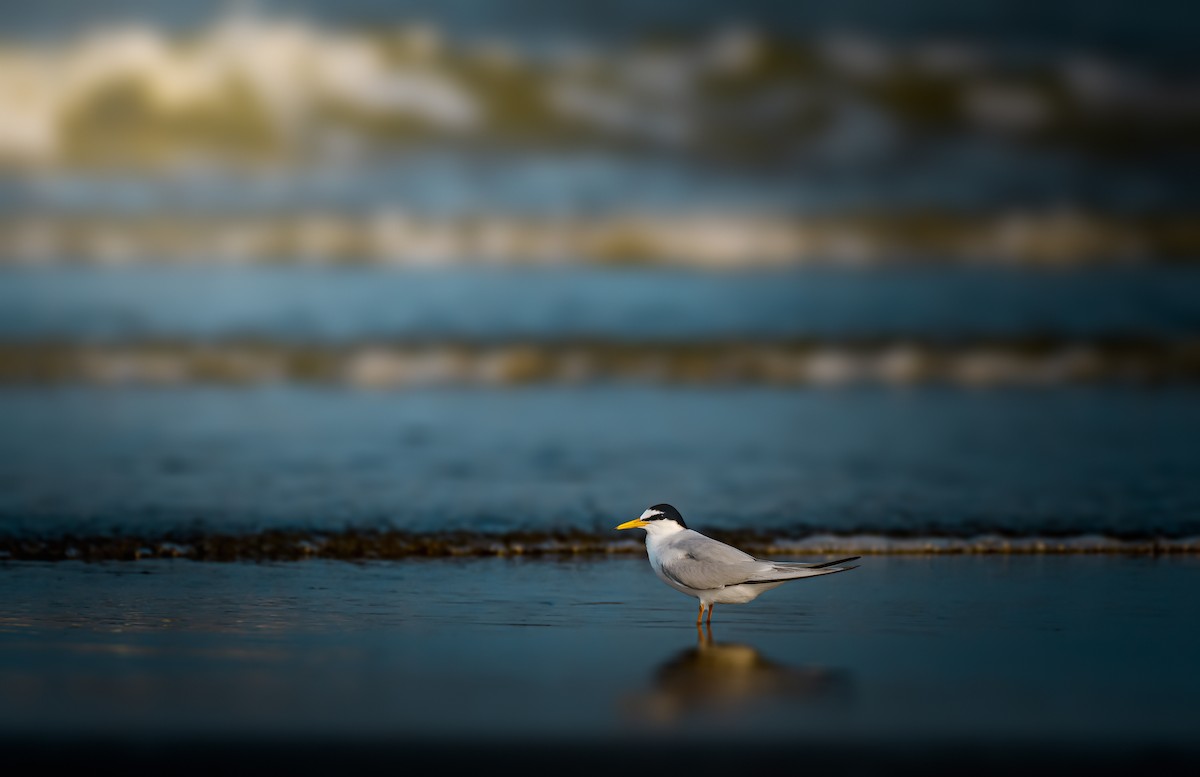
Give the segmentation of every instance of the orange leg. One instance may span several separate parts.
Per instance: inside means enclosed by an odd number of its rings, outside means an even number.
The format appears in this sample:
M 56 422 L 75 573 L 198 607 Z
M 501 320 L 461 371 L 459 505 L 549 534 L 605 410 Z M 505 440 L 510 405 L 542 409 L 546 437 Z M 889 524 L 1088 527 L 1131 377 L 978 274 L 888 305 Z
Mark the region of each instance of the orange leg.
M 708 610 L 706 621 L 707 624 L 711 624 L 711 619 L 713 611 L 715 608 L 715 603 L 709 605 Z
M 699 610 L 697 618 L 696 623 L 699 626 L 702 622 L 703 617 L 705 613 L 705 608 L 702 601 L 699 605 Z

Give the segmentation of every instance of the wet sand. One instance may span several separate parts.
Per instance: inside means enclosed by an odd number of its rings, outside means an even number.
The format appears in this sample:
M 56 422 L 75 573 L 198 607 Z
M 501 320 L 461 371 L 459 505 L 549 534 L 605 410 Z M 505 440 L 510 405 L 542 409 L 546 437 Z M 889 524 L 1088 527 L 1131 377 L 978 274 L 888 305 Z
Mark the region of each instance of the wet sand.
M 640 555 L 562 559 L 466 558 L 354 564 L 320 560 L 265 564 L 157 560 L 95 564 L 7 562 L 0 566 L 0 729 L 12 763 L 26 767 L 119 763 L 134 767 L 166 763 L 185 769 L 285 768 L 316 773 L 331 768 L 536 762 L 574 772 L 634 768 L 682 757 L 694 773 L 721 764 L 811 764 L 853 773 L 1093 769 L 1169 766 L 1197 756 L 1200 632 L 1193 605 L 1200 588 L 1200 557 L 1102 556 L 871 556 L 855 571 L 780 588 L 747 605 L 718 607 L 711 631 L 696 631 L 693 601 L 659 584 Z

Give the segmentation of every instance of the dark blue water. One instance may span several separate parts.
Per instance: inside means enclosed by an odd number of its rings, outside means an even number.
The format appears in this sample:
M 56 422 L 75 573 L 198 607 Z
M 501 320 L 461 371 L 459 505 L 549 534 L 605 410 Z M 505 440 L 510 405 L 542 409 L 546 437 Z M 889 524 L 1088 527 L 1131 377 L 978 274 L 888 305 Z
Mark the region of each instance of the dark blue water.
M 651 504 L 671 501 L 697 528 L 757 532 L 780 538 L 823 533 L 967 538 L 990 533 L 1024 536 L 1186 537 L 1200 532 L 1200 482 L 1194 475 L 1200 448 L 1200 396 L 1195 389 L 1063 388 L 1043 391 L 706 389 L 614 388 L 445 389 L 379 393 L 282 387 L 268 388 L 107 389 L 103 388 L 5 389 L 0 396 L 0 527 L 9 536 L 122 533 L 152 538 L 181 534 L 297 529 L 312 533 L 381 527 L 423 533 L 581 532 L 604 540 L 615 539 L 612 527 Z
M 1200 270 L 1190 266 L 1137 266 L 1055 271 L 922 266 L 883 268 L 870 271 L 826 269 L 782 271 L 694 272 L 659 269 L 492 269 L 386 270 L 316 267 L 138 266 L 122 268 L 62 267 L 0 269 L 0 339 L 102 341 L 258 337 L 291 342 L 329 342 L 382 339 L 508 341 L 601 340 L 619 341 L 717 341 L 744 338 L 847 338 L 874 337 L 969 341 L 975 338 L 1185 337 L 1200 334 Z
M 554 563 L 502 559 L 412 560 L 402 564 L 198 564 L 180 561 L 131 564 L 0 564 L 0 586 L 19 593 L 0 602 L 0 726 L 18 755 L 49 743 L 42 761 L 69 757 L 82 764 L 99 756 L 88 743 L 125 742 L 139 762 L 153 753 L 173 764 L 171 745 L 197 748 L 201 762 L 226 758 L 230 745 L 261 743 L 267 763 L 319 771 L 300 757 L 305 742 L 362 759 L 360 748 L 390 743 L 388 763 L 407 763 L 413 744 L 432 741 L 440 764 L 464 758 L 475 748 L 502 740 L 517 748 L 516 763 L 563 742 L 562 761 L 589 773 L 590 756 L 616 752 L 623 761 L 650 743 L 753 760 L 766 748 L 785 747 L 779 764 L 811 759 L 876 764 L 875 747 L 911 746 L 901 760 L 879 760 L 879 773 L 956 773 L 964 763 L 954 747 L 987 747 L 1013 760 L 1120 753 L 1122 763 L 1195 752 L 1194 698 L 1200 687 L 1193 665 L 1200 637 L 1190 600 L 1163 591 L 1195 591 L 1200 567 L 1194 558 L 1042 557 L 870 558 L 856 571 L 778 589 L 743 607 L 719 608 L 710 632 L 697 633 L 689 600 L 655 580 L 643 558 L 625 557 Z
M 610 148 L 486 150 L 397 149 L 379 158 L 275 170 L 271 172 L 217 169 L 183 176 L 151 177 L 124 170 L 63 170 L 31 179 L 0 177 L 0 205 L 15 213 L 94 214 L 98 208 L 113 214 L 141 214 L 180 211 L 225 214 L 279 214 L 304 209 L 336 213 L 368 211 L 382 203 L 399 203 L 416 214 L 449 216 L 497 210 L 507 214 L 568 215 L 639 212 L 673 213 L 691 207 L 738 211 L 795 212 L 813 214 L 932 207 L 982 214 L 1000 208 L 1055 208 L 1065 203 L 1125 213 L 1142 213 L 1196 206 L 1196 158 L 1180 155 L 1090 156 L 1055 147 L 1022 147 L 987 137 L 938 138 L 894 157 L 853 157 L 813 164 L 784 159 L 775 165 L 746 167 L 687 156 L 661 155 Z

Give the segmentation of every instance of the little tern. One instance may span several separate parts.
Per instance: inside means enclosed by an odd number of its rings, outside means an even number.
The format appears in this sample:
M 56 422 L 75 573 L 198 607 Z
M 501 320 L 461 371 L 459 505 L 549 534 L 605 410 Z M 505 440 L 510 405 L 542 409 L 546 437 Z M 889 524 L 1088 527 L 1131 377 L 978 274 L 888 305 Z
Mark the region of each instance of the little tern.
M 739 604 L 751 601 L 764 592 L 792 580 L 829 574 L 856 568 L 837 565 L 856 560 L 858 556 L 820 563 L 785 562 L 761 559 L 688 528 L 678 510 L 669 504 L 658 504 L 647 509 L 637 518 L 618 525 L 617 530 L 645 528 L 647 554 L 651 566 L 658 577 L 669 586 L 699 600 L 698 626 L 706 617 L 710 623 L 715 603 Z

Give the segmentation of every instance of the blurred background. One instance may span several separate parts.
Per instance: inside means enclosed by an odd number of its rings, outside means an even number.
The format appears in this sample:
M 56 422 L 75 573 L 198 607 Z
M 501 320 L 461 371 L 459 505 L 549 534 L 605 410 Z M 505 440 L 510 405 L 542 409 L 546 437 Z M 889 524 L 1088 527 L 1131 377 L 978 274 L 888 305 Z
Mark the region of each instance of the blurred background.
M 1194 382 L 1200 378 L 1200 221 L 1196 221 L 1200 92 L 1190 4 L 1093 2 L 606 2 L 597 6 L 542 2 L 43 2 L 4 5 L 0 30 L 0 384 L 0 520 L 9 538 L 84 534 L 387 528 L 427 534 L 540 532 L 598 537 L 648 504 L 670 500 L 718 528 L 788 536 L 874 532 L 889 536 L 1031 534 L 1181 537 L 1197 529 L 1200 495 L 1188 475 Z

